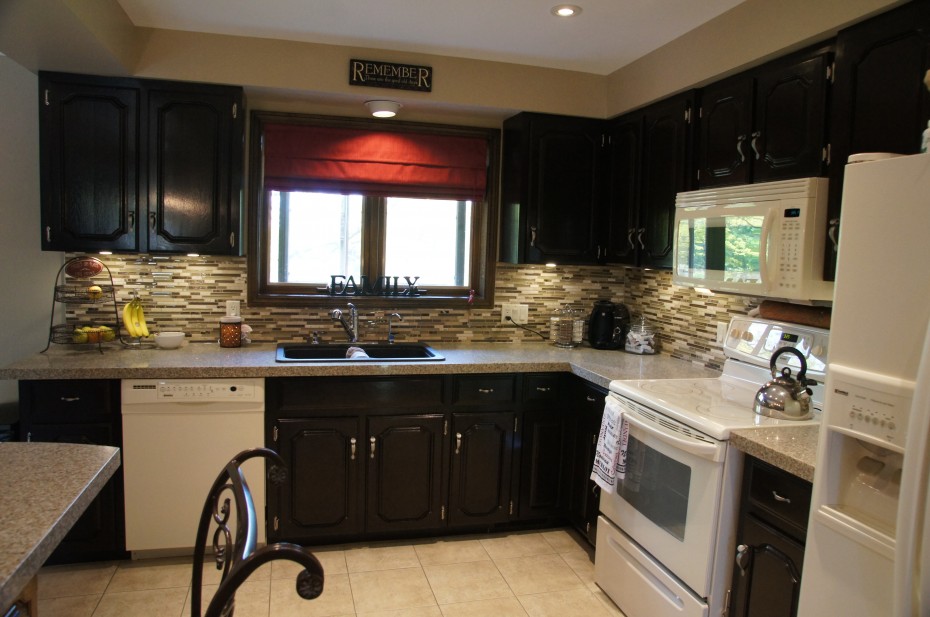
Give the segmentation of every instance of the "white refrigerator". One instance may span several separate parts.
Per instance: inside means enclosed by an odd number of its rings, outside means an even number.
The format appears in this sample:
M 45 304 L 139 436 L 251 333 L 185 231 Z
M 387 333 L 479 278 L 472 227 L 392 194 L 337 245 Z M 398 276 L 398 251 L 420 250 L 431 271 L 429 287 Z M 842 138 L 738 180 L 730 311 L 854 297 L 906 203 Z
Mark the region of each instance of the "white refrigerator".
M 930 529 L 927 504 L 930 365 L 930 193 L 930 155 L 924 154 L 848 164 L 845 174 L 827 381 L 799 603 L 798 617 L 858 617 L 930 615 Z M 916 591 L 927 593 L 922 600 Z

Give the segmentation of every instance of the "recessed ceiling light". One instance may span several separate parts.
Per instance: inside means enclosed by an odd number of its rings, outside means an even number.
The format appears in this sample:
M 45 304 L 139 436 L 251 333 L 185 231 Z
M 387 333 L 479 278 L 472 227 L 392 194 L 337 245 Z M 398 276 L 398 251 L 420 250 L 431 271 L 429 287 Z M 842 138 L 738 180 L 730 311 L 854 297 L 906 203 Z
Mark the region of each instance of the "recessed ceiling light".
M 383 118 L 394 117 L 402 105 L 394 101 L 384 100 L 371 100 L 364 102 L 373 116 Z
M 551 14 L 558 17 L 571 17 L 579 15 L 582 11 L 581 7 L 574 5 L 569 5 L 565 4 L 563 5 L 557 5 L 551 9 Z

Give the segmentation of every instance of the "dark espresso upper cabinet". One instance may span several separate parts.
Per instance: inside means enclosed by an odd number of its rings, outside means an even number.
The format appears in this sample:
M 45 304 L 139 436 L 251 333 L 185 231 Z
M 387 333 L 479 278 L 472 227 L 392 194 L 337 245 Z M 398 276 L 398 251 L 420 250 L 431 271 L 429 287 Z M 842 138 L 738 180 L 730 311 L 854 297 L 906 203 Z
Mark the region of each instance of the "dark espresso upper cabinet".
M 831 135 L 833 164 L 830 171 L 829 208 L 831 240 L 837 237 L 836 224 L 842 225 L 840 212 L 845 164 L 851 154 L 867 152 L 891 152 L 903 154 L 918 153 L 922 134 L 930 117 L 930 94 L 922 81 L 930 66 L 930 1 L 915 0 L 910 3 L 839 32 L 836 48 L 836 78 L 831 109 Z M 835 243 L 828 240 L 825 256 L 825 278 L 833 280 L 837 254 Z
M 140 90 L 133 85 L 117 85 L 111 80 L 42 74 L 40 78 L 40 134 L 42 205 L 42 250 L 133 251 L 138 249 L 137 217 L 140 201 L 139 169 L 140 161 Z
M 150 251 L 193 252 L 216 254 L 236 253 L 241 240 L 240 227 L 243 130 L 241 92 L 239 88 L 192 86 L 167 84 L 147 88 L 148 151 L 148 247 Z
M 770 63 L 739 76 L 710 85 L 702 89 L 700 113 L 700 135 L 698 153 L 698 183 L 703 188 L 824 175 L 826 163 L 826 109 L 831 70 L 831 55 L 819 48 L 816 52 L 793 56 Z
M 501 260 L 519 263 L 545 263 L 580 264 L 596 262 L 601 256 L 600 233 L 598 227 L 598 217 L 601 209 L 604 151 L 603 122 L 592 119 L 531 113 L 521 113 L 504 121 L 503 155 Z
M 243 142 L 242 88 L 146 80 L 118 79 L 57 73 L 39 74 L 42 202 L 42 249 L 55 251 L 192 252 L 215 254 L 239 254 L 241 244 L 240 231 Z
M 609 131 L 610 150 L 608 196 L 605 212 L 607 220 L 603 226 L 607 231 L 606 261 L 651 267 L 670 267 L 672 262 L 675 198 L 677 193 L 691 188 L 691 175 L 695 97 L 693 91 L 663 101 L 611 121 Z

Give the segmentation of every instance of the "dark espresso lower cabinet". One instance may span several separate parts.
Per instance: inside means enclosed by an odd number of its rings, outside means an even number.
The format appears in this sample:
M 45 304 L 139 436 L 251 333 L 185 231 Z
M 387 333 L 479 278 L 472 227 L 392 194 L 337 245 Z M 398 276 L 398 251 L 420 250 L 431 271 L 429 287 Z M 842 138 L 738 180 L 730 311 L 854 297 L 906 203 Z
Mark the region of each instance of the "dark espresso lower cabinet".
M 804 546 L 811 495 L 811 483 L 775 468 L 752 457 L 747 457 L 744 473 L 743 489 L 731 599 L 730 614 L 736 617 L 795 617 L 797 613 L 804 553 Z
M 450 525 L 469 526 L 499 523 L 508 521 L 511 515 L 511 477 L 514 428 L 514 412 L 491 412 L 487 413 L 453 413 L 453 441 L 450 505 Z
M 31 441 L 121 446 L 121 419 L 119 405 L 119 380 L 44 380 L 40 381 L 20 381 L 19 388 L 21 415 L 21 439 Z M 125 531 L 123 501 L 123 477 L 121 467 L 107 483 L 46 562 L 53 564 L 125 558 Z

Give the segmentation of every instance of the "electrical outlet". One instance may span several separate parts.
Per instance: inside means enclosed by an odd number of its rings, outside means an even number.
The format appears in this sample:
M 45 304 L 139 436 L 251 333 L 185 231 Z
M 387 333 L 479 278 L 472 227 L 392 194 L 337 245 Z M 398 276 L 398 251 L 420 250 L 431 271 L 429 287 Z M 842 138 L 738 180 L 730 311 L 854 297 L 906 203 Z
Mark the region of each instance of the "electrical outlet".
M 525 325 L 528 319 L 528 305 L 522 304 L 502 304 L 501 323 L 508 323 L 507 317 L 510 317 L 513 322 L 518 324 Z
M 718 322 L 716 325 L 716 343 L 722 345 L 725 343 L 726 336 L 727 334 L 728 324 L 724 322 Z

